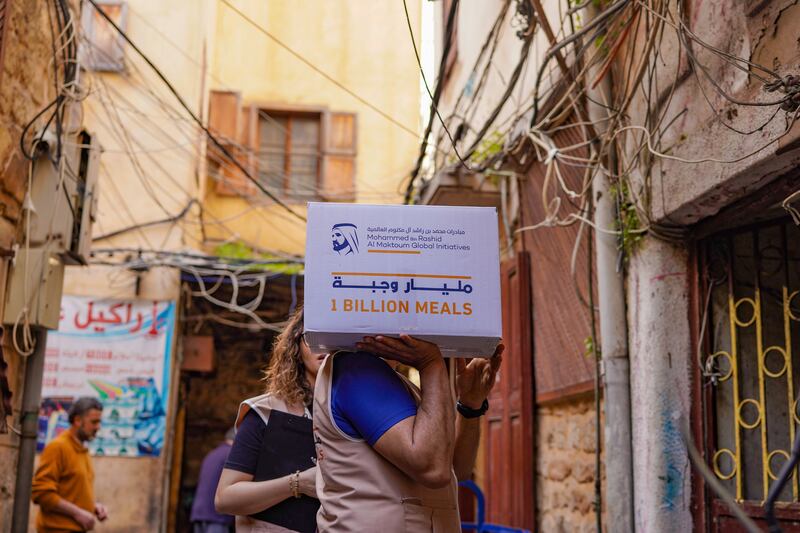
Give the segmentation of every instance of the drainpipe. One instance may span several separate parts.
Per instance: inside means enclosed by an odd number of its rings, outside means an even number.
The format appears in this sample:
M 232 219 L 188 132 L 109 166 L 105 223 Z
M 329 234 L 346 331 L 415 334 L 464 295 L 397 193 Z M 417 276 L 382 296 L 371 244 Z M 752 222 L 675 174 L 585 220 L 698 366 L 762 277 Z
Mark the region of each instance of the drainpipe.
M 632 446 L 629 363 L 628 355 L 625 298 L 623 272 L 618 269 L 618 240 L 616 235 L 595 229 L 595 249 L 597 288 L 599 306 L 601 365 L 604 393 L 605 418 L 604 425 L 606 488 L 607 532 L 612 533 L 628 533 L 633 531 Z M 616 227 L 616 206 L 615 199 L 609 190 L 610 183 L 607 168 L 597 165 L 592 185 L 594 209 L 594 223 L 599 230 L 613 231 Z M 587 86 L 587 112 L 599 136 L 604 134 L 607 127 L 608 110 L 594 102 L 611 103 L 611 86 L 610 73 L 593 89 Z M 611 149 L 607 163 L 613 171 L 616 162 Z M 590 21 L 597 14 L 597 10 L 592 5 L 587 9 Z M 599 69 L 590 69 L 589 80 L 595 79 Z
M 14 497 L 14 503 L 11 533 L 27 533 L 28 527 L 32 482 L 33 478 L 37 439 L 39 407 L 41 400 L 41 395 L 47 333 L 47 329 L 35 327 L 34 331 L 36 343 L 34 352 L 25 360 L 25 372 L 21 416 L 21 432 Z

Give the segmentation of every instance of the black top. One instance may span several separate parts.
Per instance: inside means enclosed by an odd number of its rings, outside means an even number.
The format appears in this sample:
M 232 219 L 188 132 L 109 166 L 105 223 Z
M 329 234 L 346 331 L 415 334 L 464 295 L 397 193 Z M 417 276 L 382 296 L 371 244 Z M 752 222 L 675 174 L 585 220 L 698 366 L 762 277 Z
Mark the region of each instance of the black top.
M 282 477 L 297 471 L 303 471 L 315 465 L 315 447 L 310 419 L 275 410 L 271 411 L 268 424 L 264 424 L 260 416 L 252 409 L 245 416 L 237 431 L 233 446 L 224 467 L 230 469 L 253 475 L 253 481 L 263 481 Z M 291 497 L 267 509 L 251 516 L 256 519 L 274 524 L 303 533 L 314 533 L 316 529 L 316 514 L 319 507 L 319 500 L 304 495 L 299 498 Z

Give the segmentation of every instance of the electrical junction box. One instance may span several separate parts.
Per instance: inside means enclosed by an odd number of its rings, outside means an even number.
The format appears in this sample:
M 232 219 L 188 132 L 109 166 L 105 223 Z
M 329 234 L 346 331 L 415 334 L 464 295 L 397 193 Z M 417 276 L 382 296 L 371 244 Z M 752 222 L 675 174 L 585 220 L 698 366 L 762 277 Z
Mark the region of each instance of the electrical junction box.
M 183 358 L 181 362 L 181 371 L 193 372 L 210 373 L 214 371 L 215 367 L 215 357 L 213 336 L 187 335 L 183 337 Z
M 445 357 L 491 357 L 499 342 L 502 332 L 497 209 L 484 207 L 463 207 L 308 203 L 304 327 L 308 344 L 314 352 L 329 352 L 339 349 L 355 350 L 355 344 L 366 335 L 391 335 L 406 334 L 436 343 Z
M 18 251 L 15 261 L 10 268 L 3 319 L 3 324 L 12 325 L 16 323 L 22 324 L 23 310 L 28 307 L 28 323 L 32 326 L 37 326 L 49 329 L 58 329 L 65 267 L 60 254 L 42 249 L 22 249 Z
M 31 215 L 30 244 L 31 248 L 44 248 L 62 255 L 64 263 L 86 265 L 91 249 L 91 228 L 96 215 L 98 193 L 97 180 L 101 148 L 95 138 L 84 129 L 76 133 L 64 135 L 65 141 L 62 145 L 62 162 L 56 162 L 57 143 L 51 136 L 45 135 L 43 142 L 39 144 L 37 158 L 34 164 L 30 194 L 33 211 Z

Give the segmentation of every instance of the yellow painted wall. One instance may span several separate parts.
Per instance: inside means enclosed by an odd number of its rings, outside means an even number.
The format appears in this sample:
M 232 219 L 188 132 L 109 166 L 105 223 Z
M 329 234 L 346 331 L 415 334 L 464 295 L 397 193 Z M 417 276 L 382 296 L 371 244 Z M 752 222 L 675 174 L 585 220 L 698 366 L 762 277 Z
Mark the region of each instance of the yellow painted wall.
M 220 0 L 129 0 L 127 33 L 167 76 L 192 109 L 205 117 L 209 88 L 241 90 L 246 102 L 324 106 L 331 110 L 358 113 L 357 180 L 358 200 L 380 203 L 400 201 L 397 188 L 416 160 L 419 127 L 419 80 L 401 3 L 390 0 L 250 0 L 236 3 L 248 14 L 324 70 L 413 131 L 404 131 L 304 65 L 228 9 Z M 104 149 L 99 179 L 100 195 L 94 237 L 180 213 L 191 198 L 205 198 L 204 213 L 206 237 L 219 240 L 244 241 L 264 248 L 303 253 L 305 229 L 256 195 L 249 202 L 205 193 L 203 150 L 205 139 L 192 127 L 173 96 L 130 48 L 126 47 L 127 69 L 121 73 L 83 73 L 83 80 L 90 93 L 83 102 L 83 125 L 98 137 Z M 161 457 L 132 459 L 94 458 L 98 488 L 112 512 L 112 519 L 101 528 L 105 531 L 151 531 L 164 524 L 166 479 L 171 435 L 166 435 L 166 450 Z M 178 250 L 214 248 L 203 243 L 196 209 L 182 221 L 132 231 L 94 244 L 94 248 L 118 248 Z M 63 293 L 101 297 L 133 297 L 136 293 L 136 274 L 124 269 L 96 265 L 68 268 Z M 176 270 L 156 268 L 142 275 L 138 297 L 173 300 L 179 293 L 179 276 Z M 408 0 L 413 26 L 418 35 L 420 0 Z M 130 499 L 133 492 L 140 514 L 130 514 Z
M 94 237 L 139 224 L 167 218 L 180 212 L 191 199 L 199 196 L 198 147 L 204 142 L 175 98 L 130 47 L 126 47 L 126 70 L 121 73 L 86 72 L 82 80 L 93 91 L 83 103 L 85 127 L 96 134 L 103 147 L 99 177 L 98 216 L 93 228 Z M 200 113 L 204 105 L 203 60 L 209 9 L 198 9 L 195 0 L 176 0 L 169 2 L 154 0 L 129 0 L 127 34 L 165 74 L 194 111 Z M 195 208 L 192 215 L 175 224 L 166 224 L 128 232 L 120 236 L 94 243 L 94 248 L 134 248 L 176 250 L 187 247 L 201 249 Z M 100 296 L 132 297 L 135 289 L 135 276 L 130 272 L 98 266 L 67 268 L 64 293 Z M 175 271 L 156 271 L 143 275 L 141 297 L 176 298 L 178 294 L 178 277 Z
M 132 49 L 126 46 L 126 70 L 121 73 L 84 72 L 82 80 L 92 91 L 83 103 L 83 125 L 97 136 L 103 148 L 99 178 L 98 217 L 92 229 L 95 237 L 135 225 L 170 217 L 181 211 L 190 199 L 199 197 L 198 149 L 204 142 L 179 107 L 175 99 Z M 193 109 L 199 112 L 204 107 L 203 62 L 208 10 L 199 9 L 196 0 L 129 0 L 127 34 L 166 75 Z M 171 457 L 172 435 L 170 426 L 165 437 L 165 447 L 159 458 L 132 458 L 94 457 L 96 497 L 109 508 L 110 518 L 97 529 L 108 532 L 157 531 L 166 526 L 166 485 Z M 137 296 L 135 273 L 122 268 L 93 265 L 89 267 L 67 267 L 63 293 L 101 297 L 176 299 L 179 295 L 179 274 L 175 269 L 157 268 L 142 274 Z M 178 223 L 153 226 L 94 243 L 93 248 L 122 248 L 172 250 L 203 247 L 196 239 L 198 228 L 195 214 Z M 118 253 L 111 259 L 117 261 L 126 254 Z M 109 259 L 102 253 L 96 259 Z
M 334 78 L 414 132 L 420 131 L 420 105 L 419 72 L 410 42 L 402 3 L 394 0 L 342 0 L 310 1 L 284 0 L 237 0 L 232 3 L 261 26 Z M 403 130 L 304 64 L 238 15 L 222 2 L 217 2 L 216 29 L 211 62 L 212 88 L 241 91 L 244 103 L 323 106 L 333 111 L 357 112 L 357 140 L 356 201 L 369 203 L 393 203 L 402 201 L 398 188 L 415 163 L 420 134 Z M 302 254 L 304 250 L 305 226 L 257 193 L 250 203 L 259 203 L 264 206 L 227 223 L 239 233 L 242 241 L 264 248 Z M 205 209 L 222 220 L 236 217 L 251 205 L 243 199 L 218 196 L 211 191 L 206 198 Z M 408 0 L 414 33 L 419 41 L 421 0 Z M 209 237 L 225 238 L 219 228 L 209 227 Z

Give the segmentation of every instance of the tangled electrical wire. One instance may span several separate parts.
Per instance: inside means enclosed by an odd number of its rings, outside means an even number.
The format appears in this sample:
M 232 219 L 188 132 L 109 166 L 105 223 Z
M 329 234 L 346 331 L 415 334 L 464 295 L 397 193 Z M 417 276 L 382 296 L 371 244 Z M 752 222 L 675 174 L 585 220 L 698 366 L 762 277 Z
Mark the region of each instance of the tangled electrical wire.
M 51 37 L 54 98 L 23 126 L 19 141 L 20 152 L 28 162 L 27 192 L 22 205 L 25 228 L 25 239 L 21 254 L 17 259 L 23 258 L 27 268 L 31 268 L 30 242 L 31 218 L 35 208 L 31 197 L 34 168 L 41 156 L 46 155 L 49 163 L 57 170 L 59 177 L 54 194 L 64 194 L 67 206 L 75 218 L 75 210 L 64 183 L 67 177 L 74 177 L 74 171 L 63 156 L 64 150 L 65 127 L 71 124 L 75 110 L 80 112 L 80 102 L 87 97 L 78 84 L 78 45 L 76 23 L 68 0 L 47 0 L 46 5 Z M 30 325 L 30 309 L 41 296 L 39 291 L 29 286 L 28 277 L 23 278 L 23 305 L 12 327 L 12 343 L 16 351 L 23 357 L 33 355 L 36 345 L 36 339 Z M 45 250 L 51 245 L 55 210 L 49 214 L 47 240 L 41 244 Z M 73 109 L 72 103 L 78 103 L 78 109 Z M 52 132 L 54 141 L 47 137 Z
M 536 160 L 546 167 L 542 188 L 544 218 L 531 225 L 515 229 L 517 233 L 542 228 L 592 223 L 588 194 L 598 170 L 606 173 L 612 181 L 620 218 L 616 229 L 594 228 L 615 234 L 619 239 L 648 233 L 667 240 L 683 240 L 687 230 L 667 216 L 655 223 L 653 213 L 653 181 L 662 175 L 664 162 L 690 164 L 739 162 L 754 156 L 790 132 L 800 113 L 800 75 L 782 74 L 708 43 L 688 26 L 683 5 L 674 6 L 665 0 L 619 0 L 602 3 L 587 1 L 569 5 L 556 31 L 549 26 L 539 0 L 520 0 L 512 14 L 509 2 L 504 3 L 481 48 L 471 73 L 443 123 L 457 130 L 456 142 L 471 142 L 460 154 L 472 171 L 490 173 L 509 166 L 525 169 Z M 486 94 L 486 80 L 503 28 L 518 26 L 520 20 L 528 20 L 530 32 L 543 31 L 551 45 L 540 58 L 531 94 L 511 112 L 505 109 L 512 91 L 504 91 L 479 129 L 469 125 Z M 715 157 L 689 158 L 680 156 L 683 137 L 676 133 L 676 125 L 687 113 L 671 111 L 676 89 L 691 76 L 717 124 L 743 136 L 770 131 L 768 140 L 733 158 Z M 762 86 L 761 94 L 747 100 L 731 93 L 718 78 L 722 68 L 740 71 Z M 734 126 L 732 119 L 748 108 L 764 118 L 752 129 L 744 130 Z M 506 116 L 493 134 L 504 140 L 502 148 L 486 155 L 481 146 L 497 147 L 490 129 L 504 112 Z M 613 76 L 616 82 L 604 101 L 596 86 Z M 785 200 L 784 206 L 800 224 L 800 213 L 789 204 L 800 197 L 800 192 Z M 555 141 L 571 129 L 583 140 L 566 144 Z M 516 85 L 519 66 L 528 62 L 525 48 L 507 86 Z M 581 171 L 583 175 L 579 186 L 571 185 L 565 174 Z M 438 155 L 433 169 L 447 168 L 447 159 Z M 589 118 L 588 108 L 600 108 L 605 116 Z M 772 125 L 783 111 L 786 121 L 782 129 Z M 672 81 L 665 89 L 657 84 L 667 76 Z M 444 135 L 440 130 L 436 146 L 437 154 L 440 147 Z M 410 180 L 408 198 L 417 182 Z M 664 72 L 665 65 L 671 65 L 675 72 Z M 527 121 L 527 129 L 520 131 L 520 122 Z M 668 39 L 677 47 L 664 46 Z M 667 57 L 672 49 L 676 56 Z
M 535 220 L 513 230 L 514 235 L 549 227 L 578 226 L 572 261 L 573 278 L 577 251 L 585 227 L 617 237 L 620 271 L 634 243 L 646 233 L 668 241 L 685 242 L 688 231 L 684 223 L 672 219 L 666 206 L 653 206 L 659 197 L 664 203 L 664 175 L 678 165 L 735 164 L 752 158 L 788 135 L 800 115 L 800 75 L 796 72 L 780 72 L 710 43 L 690 27 L 684 3 L 661 0 L 569 0 L 561 13 L 560 25 L 552 28 L 540 0 L 521 0 L 513 13 L 510 1 L 503 4 L 495 23 L 490 27 L 473 67 L 449 111 L 438 110 L 447 117 L 442 122 L 457 132 L 454 143 L 470 143 L 456 158 L 447 155 L 444 132 L 434 133 L 436 154 L 420 180 L 413 174 L 407 197 L 419 196 L 438 173 L 450 172 L 455 164 L 500 179 L 527 179 L 528 196 L 537 202 Z M 536 68 L 530 93 L 514 102 L 512 92 L 499 90 L 496 102 L 482 105 L 490 94 L 488 78 L 497 70 L 492 64 L 504 30 L 515 26 L 524 13 L 537 34 L 528 45 L 533 47 L 545 38 L 549 46 L 522 59 Z M 741 152 L 728 158 L 701 151 L 701 157 L 687 156 L 691 148 L 681 130 L 682 122 L 698 111 L 709 114 L 709 131 L 725 129 L 747 140 Z M 615 227 L 597 227 L 593 221 L 592 185 L 601 173 L 609 180 L 618 218 Z M 677 92 L 687 81 L 699 97 L 685 106 L 678 106 Z M 800 211 L 791 204 L 800 200 L 800 190 L 783 201 L 783 206 L 800 226 Z M 471 126 L 475 118 L 488 116 L 490 128 Z M 800 458 L 800 438 L 794 448 L 789 472 Z M 516 76 L 508 80 L 496 75 L 509 85 L 517 83 Z M 745 515 L 731 499 L 737 517 Z M 698 358 L 705 376 L 706 372 L 698 346 Z M 698 453 L 692 460 L 705 467 Z M 770 501 L 773 505 L 778 493 L 772 492 Z M 732 74 L 737 83 L 724 79 Z
M 289 260 L 284 258 L 272 259 L 242 259 L 207 255 L 190 252 L 181 252 L 127 248 L 104 248 L 93 250 L 91 264 L 117 267 L 137 274 L 159 267 L 173 268 L 181 272 L 183 279 L 197 285 L 197 290 L 189 290 L 189 296 L 201 297 L 218 308 L 247 317 L 249 322 L 233 321 L 217 316 L 211 315 L 206 318 L 245 329 L 260 330 L 281 331 L 283 323 L 266 323 L 257 312 L 265 296 L 268 281 L 286 275 L 275 268 L 289 265 L 302 265 L 301 259 Z M 248 302 L 240 303 L 240 288 L 256 287 L 256 295 Z M 230 287 L 230 293 L 226 299 L 218 293 L 223 286 Z
M 52 59 L 55 93 L 55 97 L 24 126 L 19 140 L 21 152 L 26 159 L 33 161 L 35 157 L 34 151 L 37 144 L 42 142 L 45 133 L 52 124 L 55 128 L 57 147 L 53 157 L 55 164 L 60 160 L 63 150 L 63 135 L 66 107 L 72 101 L 81 101 L 84 97 L 77 82 L 79 69 L 78 62 L 78 45 L 76 24 L 68 0 L 50 0 L 47 5 L 52 39 Z M 50 113 L 43 126 L 39 127 L 40 133 L 36 139 L 29 139 L 29 133 L 49 111 Z

